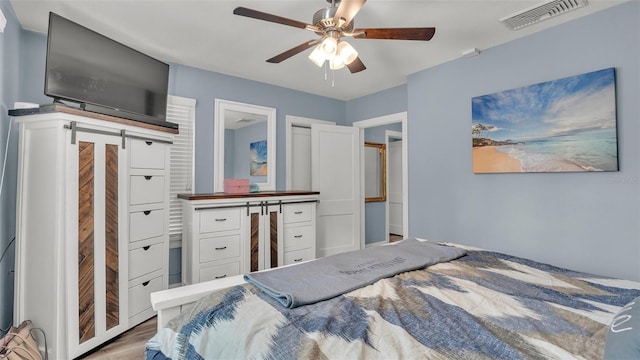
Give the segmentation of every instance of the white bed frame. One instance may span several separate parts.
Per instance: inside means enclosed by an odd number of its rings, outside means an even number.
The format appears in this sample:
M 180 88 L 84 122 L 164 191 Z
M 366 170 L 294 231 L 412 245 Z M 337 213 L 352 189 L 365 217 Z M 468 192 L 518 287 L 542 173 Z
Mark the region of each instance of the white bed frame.
M 153 309 L 157 312 L 157 327 L 158 331 L 165 327 L 168 321 L 182 312 L 183 308 L 192 304 L 204 296 L 214 291 L 246 283 L 242 275 L 237 275 L 228 278 L 212 280 L 204 282 L 170 289 L 151 293 L 150 297 Z
M 157 327 L 158 331 L 165 327 L 169 320 L 183 312 L 183 308 L 187 307 L 206 295 L 215 291 L 246 283 L 242 274 L 226 278 L 218 279 L 174 288 L 151 293 L 150 297 L 153 309 L 157 312 Z M 279 267 L 297 266 L 305 262 L 300 262 Z M 387 243 L 374 246 L 384 246 L 398 244 L 396 243 Z M 259 271 L 270 271 L 278 268 L 266 269 Z M 429 241 L 425 239 L 415 238 L 420 241 Z

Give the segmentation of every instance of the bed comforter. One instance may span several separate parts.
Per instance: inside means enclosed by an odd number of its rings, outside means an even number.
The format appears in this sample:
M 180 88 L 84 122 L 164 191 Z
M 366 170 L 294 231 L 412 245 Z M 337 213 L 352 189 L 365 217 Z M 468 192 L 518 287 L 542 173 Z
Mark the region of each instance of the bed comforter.
M 201 300 L 174 320 L 146 344 L 146 359 L 425 359 L 601 359 L 608 326 L 617 311 L 640 294 L 640 283 L 581 273 L 499 253 L 467 248 L 467 254 L 459 259 L 418 270 L 402 273 L 328 300 L 292 309 L 284 307 L 252 285 L 247 284 L 216 292 Z

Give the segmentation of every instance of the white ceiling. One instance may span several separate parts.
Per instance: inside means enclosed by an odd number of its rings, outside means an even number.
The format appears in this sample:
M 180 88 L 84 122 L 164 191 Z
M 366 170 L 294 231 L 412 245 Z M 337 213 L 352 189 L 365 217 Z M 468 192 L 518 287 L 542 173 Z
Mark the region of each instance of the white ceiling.
M 317 36 L 313 32 L 235 15 L 231 12 L 236 7 L 241 6 L 309 23 L 314 12 L 329 5 L 325 0 L 281 0 L 277 1 L 209 0 L 10 0 L 20 22 L 25 29 L 43 33 L 47 31 L 48 13 L 52 11 L 136 49 L 166 62 L 181 64 L 342 100 L 353 99 L 405 83 L 408 75 L 461 57 L 463 51 L 473 48 L 483 50 L 621 3 L 626 0 L 589 0 L 589 5 L 518 31 L 511 31 L 497 20 L 504 17 L 541 3 L 541 1 L 509 0 L 412 0 L 369 0 L 355 17 L 355 27 L 362 28 L 403 27 L 436 27 L 435 37 L 429 42 L 415 41 L 355 39 L 349 41 L 357 50 L 367 69 L 353 75 L 345 68 L 328 74 L 328 80 L 324 80 L 325 72 L 307 59 L 308 50 L 278 64 L 269 64 L 265 60 Z

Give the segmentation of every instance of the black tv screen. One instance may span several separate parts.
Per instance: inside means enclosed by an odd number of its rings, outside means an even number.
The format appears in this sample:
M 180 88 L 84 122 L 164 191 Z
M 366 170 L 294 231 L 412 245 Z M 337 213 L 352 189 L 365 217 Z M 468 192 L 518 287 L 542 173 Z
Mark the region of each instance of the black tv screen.
M 50 13 L 47 45 L 45 83 L 45 95 L 52 97 L 56 100 L 66 100 L 78 103 L 85 110 L 166 126 L 175 125 L 166 122 L 166 111 L 169 65 L 104 36 L 54 13 Z

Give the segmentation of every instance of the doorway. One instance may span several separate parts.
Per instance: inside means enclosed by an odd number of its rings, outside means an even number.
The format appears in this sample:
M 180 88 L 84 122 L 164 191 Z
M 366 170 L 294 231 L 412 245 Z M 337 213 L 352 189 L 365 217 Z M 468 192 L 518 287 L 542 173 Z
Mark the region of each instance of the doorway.
M 364 141 L 367 137 L 365 131 L 380 129 L 385 129 L 382 133 L 382 142 L 386 143 L 387 149 L 393 154 L 388 153 L 386 170 L 387 180 L 387 196 L 384 205 L 375 207 L 369 204 L 362 203 L 362 213 L 364 214 L 362 224 L 362 234 L 366 234 L 369 227 L 369 233 L 381 234 L 368 239 L 363 236 L 362 241 L 362 247 L 381 245 L 399 237 L 389 235 L 394 233 L 405 239 L 408 235 L 408 195 L 407 116 L 407 112 L 403 112 L 355 122 L 352 126 L 360 128 L 362 142 L 361 149 L 364 154 Z M 384 222 L 384 232 L 372 230 L 369 222 L 375 223 L 376 219 L 371 219 L 372 215 L 378 217 L 380 222 Z M 399 124 L 400 130 L 386 130 L 391 124 Z M 361 175 L 364 173 L 364 163 L 361 167 Z M 382 206 L 384 215 L 379 214 Z M 366 214 L 369 207 L 369 212 L 370 216 Z M 362 180 L 364 183 L 364 174 Z M 364 189 L 364 185 L 360 187 Z

